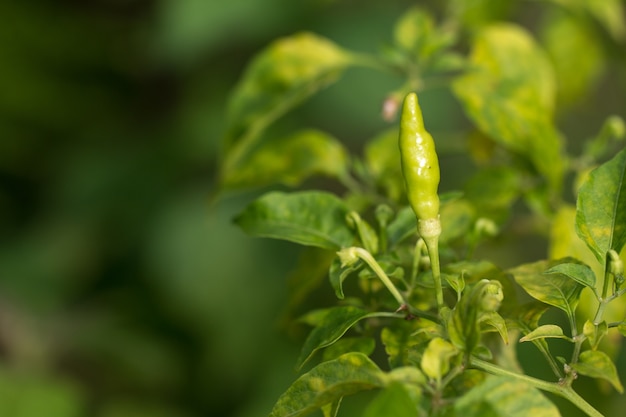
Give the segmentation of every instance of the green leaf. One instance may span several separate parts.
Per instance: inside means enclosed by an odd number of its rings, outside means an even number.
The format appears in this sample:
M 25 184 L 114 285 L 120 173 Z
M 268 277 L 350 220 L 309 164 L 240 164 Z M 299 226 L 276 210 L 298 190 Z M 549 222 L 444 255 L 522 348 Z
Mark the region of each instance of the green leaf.
M 564 333 L 561 327 L 557 326 L 558 325 L 546 324 L 538 327 L 521 338 L 519 342 L 524 342 L 531 341 L 539 339 L 552 338 L 558 338 L 570 340 Z
M 457 301 L 460 300 L 462 294 L 465 288 L 465 282 L 464 278 L 462 274 L 459 275 L 455 274 L 449 274 L 443 273 L 441 275 L 450 286 L 457 294 Z
M 336 401 L 342 397 L 362 391 L 385 386 L 385 374 L 366 356 L 361 353 L 348 353 L 334 360 L 322 363 L 303 375 L 295 381 L 279 399 L 273 408 L 270 417 L 296 417 L 308 414 L 325 405 Z
M 356 231 L 363 248 L 372 254 L 377 254 L 379 245 L 378 236 L 376 232 L 369 223 L 362 219 L 356 211 L 350 211 L 347 216 L 348 225 Z
M 543 273 L 548 274 L 562 274 L 572 279 L 578 283 L 593 290 L 595 293 L 596 278 L 593 271 L 588 265 L 577 263 L 562 263 L 550 268 Z
M 524 336 L 529 334 L 538 327 L 538 323 L 542 315 L 547 311 L 548 307 L 547 305 L 536 301 L 531 302 L 517 307 L 512 315 L 513 318 L 508 320 L 509 327 L 513 329 L 518 328 Z M 530 340 L 545 357 L 550 357 L 549 348 L 546 340 L 542 338 Z
M 484 383 L 472 389 L 455 403 L 454 408 L 456 416 L 463 417 L 525 417 L 529 416 L 538 417 L 561 417 L 557 407 L 553 404 L 538 390 L 522 381 L 510 379 L 505 377 L 492 377 L 487 378 Z
M 623 393 L 623 387 L 619 379 L 615 365 L 608 355 L 601 351 L 595 351 L 591 350 L 582 352 L 577 363 L 569 365 L 580 374 L 594 378 L 601 378 L 610 382 L 618 392 Z
M 605 69 L 605 58 L 601 42 L 596 32 L 589 27 L 584 20 L 574 18 L 571 14 L 561 13 L 550 13 L 543 25 L 541 36 L 543 42 L 554 66 L 558 86 L 557 91 L 558 96 L 562 102 L 570 103 L 584 98 L 590 89 Z M 582 55 L 580 51 L 586 51 Z M 577 68 L 573 72 L 572 68 Z
M 398 145 L 398 129 L 391 129 L 380 134 L 366 144 L 364 151 L 364 160 L 370 174 L 373 178 L 375 184 L 383 190 L 393 201 L 400 201 L 404 194 L 404 185 L 400 163 L 400 153 Z
M 373 338 L 365 337 L 347 337 L 339 340 L 325 349 L 323 353 L 323 362 L 335 359 L 346 353 L 353 352 L 359 352 L 368 356 L 372 354 L 374 351 L 376 343 Z
M 552 274 L 548 275 L 544 274 L 545 270 L 565 261 L 541 261 L 533 263 L 522 265 L 507 271 L 513 275 L 516 282 L 535 299 L 563 310 L 570 318 L 574 318 L 574 311 L 579 301 L 581 292 L 584 287 L 579 283 L 562 274 Z
M 624 11 L 621 0 L 605 0 L 601 1 L 593 0 L 550 0 L 553 2 L 569 9 L 575 12 L 584 12 L 589 14 L 605 27 L 608 32 L 617 40 L 623 40 L 626 35 L 626 23 L 624 19 Z
M 335 253 L 327 250 L 314 247 L 307 247 L 300 251 L 296 265 L 290 273 L 287 279 L 287 284 L 289 292 L 288 300 L 281 318 L 285 323 L 290 322 L 293 314 L 300 309 L 304 301 L 311 293 L 321 285 L 327 277 L 329 268 L 333 260 L 337 258 Z
M 415 403 L 403 385 L 399 383 L 392 383 L 378 394 L 370 403 L 364 412 L 363 417 L 378 417 L 382 416 L 405 417 L 414 417 L 418 415 L 418 409 Z
M 460 237 L 467 236 L 474 222 L 476 215 L 476 210 L 466 199 L 457 199 L 448 202 L 441 205 L 440 216 L 442 227 L 442 231 L 439 240 L 440 244 L 444 244 Z
M 323 175 L 331 177 L 341 177 L 347 170 L 348 157 L 345 149 L 336 139 L 325 133 L 315 130 L 304 130 L 276 140 L 269 140 L 262 143 L 259 148 L 226 171 L 222 173 L 221 184 L 224 189 L 230 189 L 265 186 L 278 183 L 290 186 L 296 186 L 309 177 L 316 175 Z
M 536 44 L 529 33 L 520 27 L 509 24 L 494 24 L 481 31 L 473 43 L 470 61 L 474 69 L 454 80 L 453 91 L 462 103 L 466 112 L 480 130 L 508 149 L 527 157 L 546 179 L 552 190 L 558 190 L 561 186 L 561 182 L 564 169 L 561 151 L 561 138 L 552 121 L 554 107 L 555 87 L 554 75 L 549 61 L 544 53 Z
M 305 341 L 296 364 L 296 369 L 300 369 L 318 350 L 331 345 L 341 338 L 350 328 L 360 320 L 371 317 L 383 316 L 386 313 L 371 313 L 353 306 L 345 306 L 328 309 L 318 325 L 313 329 Z
M 507 166 L 484 168 L 470 178 L 465 185 L 464 191 L 464 195 L 476 208 L 479 213 L 484 217 L 490 217 L 500 220 L 504 220 L 510 213 L 510 208 L 521 193 L 522 182 L 519 171 Z
M 506 327 L 503 321 L 489 315 L 497 310 L 503 298 L 502 289 L 502 285 L 499 281 L 493 280 L 483 279 L 478 282 L 468 286 L 462 295 L 461 299 L 451 312 L 448 318 L 447 328 L 450 340 L 457 348 L 467 353 L 472 353 L 478 345 L 480 341 L 481 331 L 480 326 L 481 320 L 490 321 L 488 324 L 493 325 L 495 329 L 499 331 L 505 341 L 507 340 Z
M 273 122 L 305 99 L 336 80 L 342 72 L 351 62 L 351 55 L 326 39 L 310 33 L 299 33 L 292 36 L 276 40 L 258 55 L 254 59 L 246 70 L 240 82 L 235 88 L 228 106 L 228 126 L 225 138 L 226 154 L 221 173 L 231 173 L 255 146 L 261 137 L 262 132 Z
M 586 141 L 581 157 L 585 164 L 590 164 L 603 158 L 611 151 L 613 141 L 618 141 L 623 140 L 626 136 L 626 123 L 622 117 L 615 115 L 611 115 L 606 118 L 598 132 L 591 138 Z
M 413 62 L 418 62 L 422 69 L 432 64 L 433 59 L 437 57 L 456 41 L 456 34 L 449 27 L 445 30 L 441 30 L 436 26 L 433 18 L 429 13 L 414 6 L 399 19 L 394 28 L 394 40 L 396 45 L 408 55 L 409 59 Z
M 342 200 L 332 194 L 324 192 L 307 191 L 288 194 L 281 192 L 273 192 L 266 194 L 252 203 L 240 214 L 235 218 L 235 222 L 247 233 L 254 236 L 287 240 L 304 245 L 319 247 L 332 250 L 337 250 L 351 245 L 354 235 L 344 220 L 348 210 Z
M 576 222 L 576 232 L 592 251 L 600 263 L 604 265 L 607 251 L 612 249 L 619 253 L 626 242 L 626 148 L 617 154 L 613 159 L 593 170 L 580 188 L 577 201 Z
M 407 12 L 399 19 L 394 28 L 394 39 L 396 44 L 405 50 L 414 51 L 418 51 L 427 45 L 423 45 L 430 35 L 434 28 L 434 22 L 431 16 L 426 12 L 415 7 Z
M 388 237 L 390 246 L 394 246 L 408 237 L 417 235 L 417 219 L 411 207 L 407 206 L 398 211 L 395 219 L 389 224 L 388 231 Z
M 361 260 L 353 264 L 347 265 L 344 266 L 339 257 L 335 257 L 331 264 L 329 272 L 329 279 L 332 286 L 338 299 L 344 299 L 345 296 L 343 290 L 343 281 L 352 273 L 362 268 L 364 264 Z
M 480 317 L 480 322 L 484 325 L 490 326 L 498 332 L 502 339 L 504 343 L 508 345 L 509 341 L 508 336 L 508 332 L 505 320 L 497 313 L 493 311 L 482 313 Z
M 325 405 L 321 407 L 324 417 L 337 417 L 338 413 L 343 397 L 339 397 L 341 398 L 335 400 L 331 403 Z

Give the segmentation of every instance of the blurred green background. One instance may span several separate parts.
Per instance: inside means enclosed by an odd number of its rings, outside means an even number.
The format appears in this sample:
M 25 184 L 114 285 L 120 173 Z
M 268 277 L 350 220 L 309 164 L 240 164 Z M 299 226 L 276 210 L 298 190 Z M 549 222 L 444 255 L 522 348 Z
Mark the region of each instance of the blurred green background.
M 287 300 L 287 278 L 299 251 L 288 243 L 250 239 L 229 222 L 233 215 L 258 194 L 246 192 L 226 196 L 210 205 L 228 96 L 252 56 L 275 38 L 303 30 L 314 31 L 354 51 L 375 52 L 390 40 L 393 23 L 414 1 L 292 0 L 5 0 L 0 3 L 0 416 L 23 417 L 136 417 L 251 416 L 267 415 L 276 398 L 295 378 L 293 367 L 300 343 L 279 325 Z M 318 127 L 333 133 L 355 150 L 386 126 L 380 116 L 380 104 L 388 92 L 402 81 L 366 70 L 350 70 L 342 82 L 325 91 L 291 115 L 286 124 Z M 596 131 L 608 109 L 625 109 L 613 92 L 600 107 L 581 104 L 561 123 L 581 140 Z M 463 124 L 460 110 L 445 91 L 431 93 L 429 114 L 435 129 L 449 129 L 452 121 Z M 611 90 L 609 81 L 599 85 L 599 94 Z M 322 288 L 318 297 L 332 297 L 330 288 Z M 532 22 L 532 10 L 523 16 Z M 420 2 L 437 7 L 438 1 Z M 457 163 L 453 152 L 448 162 Z

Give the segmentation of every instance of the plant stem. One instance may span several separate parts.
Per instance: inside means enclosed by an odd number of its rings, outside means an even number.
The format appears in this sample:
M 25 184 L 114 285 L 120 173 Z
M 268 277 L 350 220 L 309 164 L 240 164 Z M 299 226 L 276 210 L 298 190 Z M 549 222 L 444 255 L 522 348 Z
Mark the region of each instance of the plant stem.
M 441 310 L 444 305 L 442 283 L 441 281 L 440 264 L 438 249 L 438 236 L 433 236 L 429 237 L 425 237 L 423 238 L 427 248 L 431 264 L 431 268 L 435 289 L 438 311 L 441 312 Z
M 355 247 L 354 249 L 357 256 L 365 262 L 374 272 L 396 300 L 397 300 L 400 305 L 406 305 L 404 298 L 374 258 L 368 251 L 362 248 Z
M 561 396 L 569 401 L 590 417 L 603 417 L 603 415 L 578 394 L 568 385 L 563 385 L 559 383 L 552 383 L 529 376 L 510 371 L 502 368 L 496 365 L 479 359 L 474 357 L 470 357 L 470 366 L 480 369 L 491 374 L 510 377 L 527 383 L 535 388 Z
M 441 225 L 439 217 L 428 219 L 418 219 L 418 233 L 424 241 L 427 249 L 430 260 L 436 296 L 438 311 L 441 317 L 441 312 L 444 305 L 442 285 L 441 281 L 440 264 L 438 248 L 438 240 L 441 233 Z

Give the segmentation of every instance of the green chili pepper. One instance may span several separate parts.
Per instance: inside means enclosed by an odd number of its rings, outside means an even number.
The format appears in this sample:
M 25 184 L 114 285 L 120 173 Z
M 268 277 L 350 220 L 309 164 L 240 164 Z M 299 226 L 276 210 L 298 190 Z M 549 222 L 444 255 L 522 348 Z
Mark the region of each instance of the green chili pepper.
M 441 224 L 439 218 L 439 206 L 438 187 L 440 179 L 439 163 L 432 136 L 425 129 L 421 110 L 416 93 L 409 93 L 404 100 L 400 122 L 399 144 L 401 159 L 402 170 L 406 185 L 408 200 L 418 220 L 418 232 L 426 245 L 429 255 L 434 283 L 437 303 L 440 313 L 444 305 L 441 281 L 438 248 L 438 239 L 441 233 Z
M 439 198 L 437 193 L 440 177 L 439 164 L 432 136 L 425 129 L 421 110 L 416 93 L 409 93 L 405 98 L 402 111 L 400 125 L 399 146 L 401 154 L 401 163 L 407 191 L 409 202 L 419 220 L 437 219 L 439 212 Z

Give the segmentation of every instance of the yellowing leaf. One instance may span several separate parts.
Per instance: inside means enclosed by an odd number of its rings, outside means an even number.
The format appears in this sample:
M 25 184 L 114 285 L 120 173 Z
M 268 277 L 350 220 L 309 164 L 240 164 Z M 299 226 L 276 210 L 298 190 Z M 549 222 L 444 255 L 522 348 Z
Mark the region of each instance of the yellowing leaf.
M 305 99 L 337 79 L 341 73 L 351 62 L 351 55 L 328 40 L 319 36 L 305 32 L 277 40 L 256 56 L 246 70 L 231 97 L 228 108 L 228 126 L 224 141 L 225 149 L 225 156 L 221 170 L 224 177 L 238 166 L 259 142 L 265 129 L 277 119 Z
M 458 353 L 457 349 L 450 343 L 439 337 L 434 337 L 429 343 L 422 357 L 421 364 L 422 371 L 429 377 L 439 381 L 444 376 L 448 373 L 450 366 L 449 362 L 451 357 Z
M 579 301 L 581 292 L 584 287 L 581 284 L 562 274 L 543 274 L 547 269 L 561 262 L 554 262 L 541 261 L 533 263 L 522 265 L 507 271 L 513 275 L 516 282 L 527 292 L 536 299 L 545 303 L 556 307 L 562 310 L 571 318 L 574 316 L 574 312 Z
M 530 34 L 520 27 L 509 24 L 499 24 L 489 26 L 478 34 L 473 43 L 470 59 L 473 69 L 454 80 L 453 90 L 464 106 L 466 112 L 480 130 L 508 149 L 526 156 L 546 179 L 553 190 L 560 189 L 564 167 L 561 152 L 561 138 L 552 121 L 555 97 L 555 83 L 553 71 L 547 56 L 536 44 Z
M 608 380 L 618 392 L 623 393 L 623 387 L 619 379 L 615 365 L 609 357 L 603 351 L 594 351 L 590 350 L 584 352 L 580 355 L 579 360 L 576 364 L 571 364 L 571 367 L 581 374 L 595 378 L 600 378 Z
M 608 250 L 612 249 L 619 253 L 626 242 L 626 148 L 616 155 L 613 159 L 593 170 L 580 188 L 577 202 L 576 221 L 576 231 L 579 237 L 584 241 L 600 263 L 604 265 L 605 257 Z

